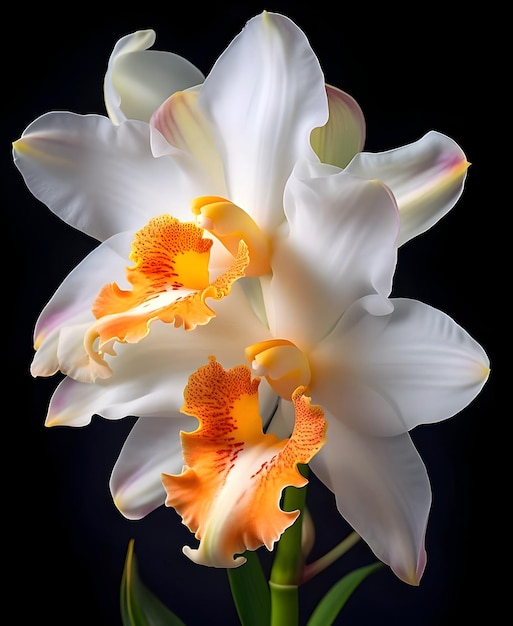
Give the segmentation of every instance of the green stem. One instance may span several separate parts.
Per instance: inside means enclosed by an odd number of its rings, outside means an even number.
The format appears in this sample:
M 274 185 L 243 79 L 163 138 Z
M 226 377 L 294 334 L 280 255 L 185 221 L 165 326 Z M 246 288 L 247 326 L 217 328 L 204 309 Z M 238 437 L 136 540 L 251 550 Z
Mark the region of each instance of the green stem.
M 299 489 L 289 486 L 284 493 L 283 509 L 287 511 L 300 510 L 300 515 L 291 527 L 286 530 L 282 535 L 276 549 L 276 556 L 271 569 L 270 579 L 271 613 L 270 626 L 297 626 L 299 619 L 298 596 L 298 588 L 304 563 L 301 547 L 302 515 L 306 499 L 306 486 Z M 305 464 L 297 467 L 304 476 L 308 476 L 308 468 Z
M 299 622 L 298 591 L 298 587 L 293 585 L 289 586 L 276 584 L 270 581 L 271 611 L 270 626 L 296 626 Z
M 353 531 L 341 542 L 326 554 L 304 568 L 301 577 L 300 584 L 303 584 L 325 569 L 349 550 L 354 545 L 362 538 L 357 533 Z

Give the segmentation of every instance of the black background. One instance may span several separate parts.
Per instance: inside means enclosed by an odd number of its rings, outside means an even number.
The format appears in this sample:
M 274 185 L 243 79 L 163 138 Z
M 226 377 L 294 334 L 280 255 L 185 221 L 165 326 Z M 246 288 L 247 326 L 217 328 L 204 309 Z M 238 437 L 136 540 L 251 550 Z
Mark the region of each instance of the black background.
M 494 365 L 491 295 L 493 290 L 492 207 L 484 200 L 490 156 L 485 135 L 488 131 L 483 107 L 487 86 L 480 34 L 484 16 L 449 14 L 442 7 L 405 13 L 392 7 L 351 9 L 321 2 L 310 5 L 276 2 L 133 9 L 124 8 L 115 18 L 97 7 L 54 8 L 54 16 L 13 7 L 12 26 L 3 38 L 2 173 L 4 228 L 4 310 L 7 314 L 4 389 L 4 513 L 8 587 L 23 599 L 15 605 L 20 622 L 37 613 L 48 624 L 119 626 L 119 586 L 129 538 L 134 538 L 142 579 L 190 626 L 208 624 L 237 625 L 225 572 L 198 567 L 181 554 L 181 547 L 193 538 L 173 511 L 162 507 L 137 523 L 123 518 L 112 503 L 108 487 L 109 474 L 133 419 L 112 422 L 96 417 L 88 428 L 44 428 L 46 408 L 57 379 L 31 379 L 32 333 L 36 317 L 62 279 L 96 243 L 65 225 L 29 193 L 12 162 L 10 145 L 33 119 L 50 109 L 104 114 L 102 83 L 109 56 L 117 39 L 138 29 L 155 28 L 158 37 L 154 48 L 177 52 L 206 72 L 247 20 L 264 9 L 285 13 L 305 31 L 330 83 L 347 91 L 360 103 L 367 121 L 367 150 L 381 151 L 414 141 L 433 128 L 456 139 L 472 164 L 463 196 L 453 211 L 431 230 L 401 248 L 393 294 L 419 299 L 449 313 L 485 347 Z M 488 513 L 497 506 L 488 490 L 495 476 L 489 450 L 492 440 L 490 425 L 494 419 L 494 373 L 482 393 L 464 412 L 441 424 L 418 428 L 411 434 L 428 468 L 433 490 L 433 505 L 427 535 L 428 565 L 418 589 L 401 583 L 388 569 L 371 576 L 352 596 L 337 623 L 346 625 L 446 626 L 466 613 L 496 604 L 488 537 L 494 528 Z M 318 534 L 313 556 L 318 556 L 336 544 L 348 530 L 334 508 L 331 495 L 313 479 L 308 496 Z M 326 589 L 345 572 L 374 560 L 364 543 L 301 589 L 301 610 L 306 617 Z M 266 568 L 271 559 L 263 553 Z

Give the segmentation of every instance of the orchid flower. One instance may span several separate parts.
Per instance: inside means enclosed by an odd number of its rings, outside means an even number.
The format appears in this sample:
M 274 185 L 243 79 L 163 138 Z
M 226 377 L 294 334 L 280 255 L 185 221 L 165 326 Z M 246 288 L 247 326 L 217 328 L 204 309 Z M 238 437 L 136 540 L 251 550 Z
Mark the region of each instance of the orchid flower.
M 284 202 L 289 230 L 274 241 L 271 276 L 264 280 L 262 295 L 266 324 L 262 323 L 261 341 L 246 346 L 246 360 L 254 375 L 265 379 L 279 401 L 270 427 L 293 433 L 299 423 L 291 399 L 302 389 L 322 411 L 327 424 L 326 441 L 309 462 L 312 471 L 334 492 L 340 513 L 384 562 L 390 565 L 399 578 L 414 585 L 420 581 L 426 562 L 424 540 L 431 499 L 428 475 L 408 433 L 418 425 L 447 419 L 465 407 L 479 393 L 489 374 L 489 361 L 483 349 L 449 316 L 421 302 L 399 298 L 388 299 L 394 268 L 398 224 L 396 204 L 385 186 L 356 179 L 343 170 L 334 176 L 329 167 L 309 164 L 295 169 L 285 190 Z M 224 539 L 234 534 L 241 516 L 229 515 L 219 505 L 194 518 L 194 500 L 187 504 L 170 489 L 177 485 L 166 475 L 167 503 L 177 508 L 186 523 L 200 540 L 199 554 L 209 553 L 213 564 L 223 555 L 224 567 L 230 562 L 226 553 L 234 544 Z M 260 474 L 254 468 L 246 471 L 246 482 L 237 474 L 240 493 L 251 493 Z M 134 486 L 117 479 L 125 467 L 122 455 L 113 474 L 113 486 L 128 495 Z M 258 512 L 252 509 L 249 519 L 260 519 L 263 529 L 273 516 L 269 507 Z M 188 452 L 190 443 L 184 441 L 185 477 L 196 470 Z M 129 446 L 142 445 L 143 438 L 134 429 Z M 160 447 L 157 440 L 143 442 L 148 451 Z M 203 537 L 203 528 L 217 528 L 216 545 L 209 529 Z M 247 549 L 255 548 L 248 537 Z M 234 463 L 234 472 L 243 469 Z M 313 201 L 318 213 L 311 211 Z M 262 461 L 262 473 L 268 469 Z M 310 236 L 305 246 L 305 232 Z
M 257 395 L 245 371 L 244 395 L 252 398 L 252 416 L 272 423 L 265 434 L 252 429 L 259 452 L 245 441 L 239 419 L 235 436 L 248 445 L 229 477 L 241 494 L 247 479 L 250 493 L 258 493 L 250 469 L 265 463 L 275 478 L 284 469 L 278 485 L 298 484 L 294 464 L 306 462 L 335 495 L 340 512 L 376 553 L 403 580 L 418 585 L 425 565 L 424 539 L 431 497 L 427 472 L 407 432 L 419 424 L 441 421 L 463 409 L 479 392 L 488 377 L 489 363 L 484 351 L 452 318 L 420 302 L 390 298 L 398 246 L 427 230 L 452 208 L 462 193 L 468 164 L 462 149 L 447 136 L 432 131 L 410 145 L 376 154 L 362 152 L 366 127 L 361 110 L 352 97 L 325 83 L 321 67 L 303 32 L 285 16 L 266 12 L 252 19 L 219 58 L 206 78 L 182 57 L 148 49 L 156 41 L 153 31 L 138 31 L 119 40 L 111 56 L 103 85 L 108 116 L 53 112 L 36 119 L 14 144 L 14 159 L 30 191 L 63 220 L 102 242 L 63 282 L 39 317 L 35 331 L 34 376 L 66 375 L 51 399 L 46 424 L 83 426 L 97 413 L 110 420 L 139 415 L 114 468 L 110 485 L 117 506 L 129 518 L 138 519 L 168 501 L 203 539 L 196 559 L 207 564 L 240 565 L 233 555 L 260 544 L 271 546 L 291 518 L 269 533 L 247 538 L 216 505 L 216 499 L 235 495 L 217 489 L 221 481 L 214 476 L 206 488 L 212 519 L 186 507 L 192 492 L 180 494 L 192 473 L 180 474 L 184 460 L 190 467 L 213 418 L 202 409 L 205 398 L 189 398 L 210 356 L 225 368 L 239 368 L 244 357 L 261 384 Z M 315 421 L 317 435 L 310 449 L 284 463 L 273 463 L 263 450 L 296 450 L 298 438 Z M 234 382 L 229 378 L 221 397 L 232 398 Z M 319 428 L 321 412 L 327 424 L 326 442 Z M 200 419 L 200 429 L 184 437 L 194 426 L 194 416 Z M 187 411 L 181 413 L 185 388 Z M 207 371 L 225 375 L 212 365 Z M 252 461 L 239 469 L 241 458 Z

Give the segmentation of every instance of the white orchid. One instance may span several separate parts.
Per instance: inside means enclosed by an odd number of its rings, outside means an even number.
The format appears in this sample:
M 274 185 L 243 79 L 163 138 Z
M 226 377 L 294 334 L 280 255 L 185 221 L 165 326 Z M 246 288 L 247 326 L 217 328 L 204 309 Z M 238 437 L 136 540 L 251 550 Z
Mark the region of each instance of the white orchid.
M 148 49 L 156 40 L 153 31 L 141 31 L 122 38 L 114 48 L 105 79 L 106 116 L 51 112 L 35 120 L 14 145 L 15 161 L 32 193 L 68 223 L 102 242 L 64 281 L 41 314 L 36 327 L 32 374 L 45 377 L 60 371 L 67 375 L 53 395 L 46 423 L 82 426 L 96 413 L 110 419 L 139 415 L 112 473 L 111 488 L 117 505 L 128 518 L 140 518 L 166 501 L 188 516 L 175 492 L 183 463 L 180 432 L 193 430 L 196 421 L 180 412 L 188 379 L 214 355 L 223 368 L 236 368 L 246 356 L 254 374 L 262 378 L 259 401 L 263 421 L 273 414 L 270 430 L 286 436 L 294 431 L 294 407 L 304 407 L 306 392 L 315 404 L 307 410 L 317 417 L 319 406 L 327 423 L 326 442 L 318 429 L 314 447 L 302 458 L 335 494 L 339 511 L 377 554 L 403 580 L 418 585 L 425 565 L 424 536 L 432 497 L 426 470 L 408 434 L 416 425 L 448 419 L 472 401 L 487 380 L 489 363 L 484 351 L 451 317 L 417 301 L 390 298 L 398 246 L 428 229 L 452 208 L 463 190 L 468 162 L 454 140 L 433 131 L 410 145 L 377 154 L 362 152 L 365 136 L 364 116 L 354 99 L 325 82 L 321 68 L 303 33 L 287 17 L 265 12 L 249 21 L 205 77 L 182 57 Z M 255 548 L 236 535 L 231 519 L 214 507 L 209 523 L 209 550 L 202 551 L 201 562 L 229 564 L 235 548 Z M 236 479 L 240 490 L 251 472 Z

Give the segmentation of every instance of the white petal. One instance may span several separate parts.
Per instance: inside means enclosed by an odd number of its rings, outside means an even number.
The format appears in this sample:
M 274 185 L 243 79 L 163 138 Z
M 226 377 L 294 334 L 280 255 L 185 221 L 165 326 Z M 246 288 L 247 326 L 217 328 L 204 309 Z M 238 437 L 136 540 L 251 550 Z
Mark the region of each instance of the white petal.
M 366 135 L 366 127 L 363 113 L 357 102 L 348 94 L 330 85 L 326 85 L 329 108 L 329 118 L 325 126 L 313 130 L 311 137 L 312 146 L 322 162 L 337 166 L 344 169 L 352 158 L 363 149 Z
M 282 219 L 282 196 L 285 183 L 296 160 L 301 156 L 317 160 L 310 144 L 310 135 L 313 128 L 324 125 L 328 118 L 328 107 L 323 75 L 317 59 L 303 33 L 287 17 L 265 12 L 249 21 L 217 61 L 201 88 L 198 105 L 210 116 L 218 130 L 219 149 L 224 158 L 230 200 L 248 212 L 262 229 L 271 234 Z
M 111 492 L 117 507 L 127 519 L 140 519 L 165 502 L 166 494 L 161 478 L 161 473 L 180 474 L 183 467 L 183 460 L 180 435 L 180 430 L 191 431 L 198 425 L 196 420 L 180 413 L 166 418 L 139 418 L 132 429 L 124 444 L 113 470 L 110 481 Z
M 401 231 L 399 241 L 401 245 L 430 228 L 452 208 L 462 194 L 466 177 L 468 163 L 462 150 L 451 138 L 432 130 L 415 143 L 381 153 L 359 153 L 347 167 L 348 172 L 371 179 L 378 178 L 388 185 L 396 197 L 401 217 Z
M 105 117 L 93 115 L 82 116 L 71 113 L 48 113 L 32 122 L 24 132 L 22 138 L 14 143 L 15 162 L 31 192 L 67 223 L 99 240 L 103 240 L 118 232 L 140 229 L 152 216 L 171 212 L 175 217 L 190 220 L 190 199 L 202 193 L 201 185 L 195 177 L 198 173 L 191 159 L 153 158 L 150 147 L 150 129 L 148 124 L 137 121 L 127 121 L 116 127 Z
M 47 426 L 62 424 L 80 426 L 88 424 L 95 413 L 109 419 L 119 419 L 129 415 L 156 417 L 165 417 L 177 413 L 183 402 L 183 390 L 191 373 L 208 362 L 208 357 L 213 354 L 225 369 L 245 362 L 244 349 L 247 345 L 271 338 L 269 333 L 254 314 L 241 290 L 234 284 L 230 296 L 216 303 L 217 316 L 206 325 L 189 332 L 166 324 L 155 323 L 150 334 L 137 344 L 119 344 L 116 348 L 117 356 L 108 359 L 113 372 L 110 378 L 97 381 L 94 385 L 78 382 L 68 378 L 63 380 L 53 395 L 46 421 Z
M 310 364 L 315 375 L 311 385 L 311 394 L 313 401 L 335 416 L 348 427 L 363 435 L 374 436 L 393 436 L 405 433 L 408 429 L 397 408 L 385 397 L 367 385 L 354 374 L 351 353 L 347 350 L 347 346 L 330 335 L 310 356 Z
M 399 223 L 396 205 L 388 189 L 378 181 L 369 181 L 350 175 L 343 171 L 320 164 L 312 164 L 307 167 L 296 167 L 285 191 L 285 209 L 290 231 L 288 235 L 275 241 L 272 261 L 273 273 L 269 297 L 266 301 L 269 321 L 274 336 L 288 338 L 303 349 L 314 345 L 331 330 L 350 303 L 361 297 L 372 293 L 382 295 L 384 310 L 389 311 L 390 307 L 386 301 L 390 292 L 396 260 L 396 240 Z
M 395 437 L 374 437 L 355 432 L 328 414 L 327 443 L 310 463 L 313 472 L 334 492 L 339 512 L 370 547 L 379 559 L 388 564 L 400 579 L 414 585 L 419 584 L 426 562 L 424 541 L 431 500 L 431 491 L 425 467 L 408 434 L 399 435 Z
M 418 301 L 403 299 L 391 299 L 395 309 L 388 317 L 388 323 L 379 329 L 378 334 L 367 333 L 367 341 L 360 354 L 364 357 L 367 381 L 397 408 L 409 430 L 420 424 L 437 422 L 449 418 L 464 409 L 480 392 L 489 376 L 490 368 L 489 360 L 484 350 L 467 332 L 445 313 Z
M 61 338 L 62 327 L 58 326 L 39 336 L 41 344 L 35 343 L 36 351 L 29 369 L 33 377 L 46 377 L 54 375 L 63 367 L 59 350 Z M 93 318 L 90 311 L 85 310 L 80 314 L 68 318 L 67 323 L 71 335 L 66 338 L 65 362 L 77 364 L 79 366 L 68 368 L 74 377 L 81 379 L 85 378 L 83 369 L 87 370 L 88 363 L 83 344 L 83 337 Z M 92 381 L 90 374 L 87 378 Z
M 382 297 L 371 295 L 362 298 L 354 303 L 346 310 L 337 324 L 329 334 L 309 351 L 309 363 L 314 376 L 311 385 L 312 400 L 353 430 L 365 435 L 376 436 L 393 436 L 404 433 L 408 430 L 397 409 L 391 402 L 369 386 L 361 361 L 365 359 L 363 353 L 371 341 L 388 322 L 388 315 L 382 311 Z
M 185 92 L 176 93 L 162 104 L 153 115 L 150 121 L 151 126 L 160 132 L 152 134 L 152 151 L 155 156 L 160 156 L 170 150 L 168 144 L 191 155 L 197 163 L 204 168 L 206 177 L 211 181 L 211 188 L 208 195 L 218 195 L 225 198 L 228 194 L 225 187 L 223 163 L 214 141 L 211 125 L 198 106 L 198 91 L 192 89 Z M 159 139 L 159 133 L 166 139 L 166 145 Z
M 175 91 L 186 89 L 203 82 L 204 76 L 192 63 L 173 53 L 148 50 L 155 42 L 155 32 L 151 30 L 141 30 L 121 38 L 116 44 L 110 57 L 104 81 L 104 93 L 106 108 L 110 118 L 117 125 L 128 118 L 149 122 L 152 113 Z
M 391 299 L 394 309 L 390 314 L 377 316 L 369 312 L 369 299 L 365 298 L 351 306 L 334 330 L 310 352 L 310 365 L 316 377 L 312 385 L 312 398 L 354 430 L 376 436 L 389 436 L 403 433 L 420 424 L 445 420 L 463 409 L 481 391 L 489 372 L 489 361 L 483 349 L 459 326 L 445 314 L 422 303 L 410 300 Z
M 120 285 L 126 286 L 125 269 L 128 263 L 132 233 L 123 233 L 106 241 L 91 252 L 63 281 L 41 313 L 35 326 L 34 343 L 37 348 L 31 367 L 31 373 L 35 376 L 51 376 L 58 370 L 72 377 L 85 382 L 94 380 L 94 373 L 90 368 L 89 358 L 84 347 L 84 333 L 95 319 L 92 310 L 92 305 L 101 288 L 106 284 L 116 282 Z

